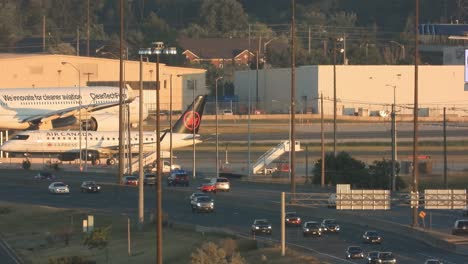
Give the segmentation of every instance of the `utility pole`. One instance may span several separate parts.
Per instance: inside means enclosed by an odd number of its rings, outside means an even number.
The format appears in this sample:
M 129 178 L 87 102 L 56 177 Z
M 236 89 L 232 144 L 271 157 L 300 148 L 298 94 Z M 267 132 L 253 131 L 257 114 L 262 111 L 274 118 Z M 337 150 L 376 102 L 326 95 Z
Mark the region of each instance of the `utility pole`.
M 444 154 L 444 185 L 446 189 L 448 189 L 447 172 L 447 147 L 446 128 L 446 122 L 447 124 L 446 115 L 446 107 L 444 107 L 443 110 L 443 128 L 444 146 L 444 150 L 443 148 Z
M 414 119 L 413 126 L 414 130 L 413 137 L 413 173 L 412 190 L 415 194 L 418 192 L 419 176 L 418 160 L 417 156 L 418 152 L 418 106 L 418 74 L 419 52 L 419 0 L 415 0 L 415 36 L 414 67 L 415 65 L 414 80 Z M 414 206 L 412 209 L 412 227 L 418 227 L 418 206 Z
M 119 170 L 118 176 L 117 183 L 120 183 L 124 173 L 125 160 L 124 159 L 124 111 L 123 106 L 124 102 L 123 75 L 123 33 L 124 35 L 123 28 L 124 13 L 123 10 L 123 0 L 120 0 L 120 52 L 119 61 L 120 59 L 119 68 L 119 162 L 118 166 Z
M 142 227 L 144 223 L 144 183 L 143 160 L 143 119 L 143 55 L 140 54 L 140 61 L 139 65 L 140 70 L 139 75 L 139 84 L 140 88 L 139 93 L 139 132 L 138 148 L 139 156 L 138 154 L 139 162 L 139 189 L 138 212 L 138 216 L 140 227 Z
M 46 17 L 47 16 L 43 15 L 42 24 L 42 44 L 43 52 L 47 51 L 46 50 Z
M 320 113 L 321 111 L 321 161 L 322 159 L 321 166 L 321 187 L 324 188 L 325 186 L 325 155 L 324 136 L 324 121 L 323 102 L 323 95 L 321 92 L 320 100 L 321 108 Z
M 334 93 L 333 100 L 333 149 L 334 157 L 336 157 L 336 142 L 337 118 L 337 106 L 336 79 L 336 48 L 337 50 L 336 44 L 336 40 L 334 40 L 333 57 L 333 95 Z
M 291 180 L 291 191 L 294 196 L 296 191 L 295 180 L 295 155 L 296 157 L 295 148 L 295 98 L 296 94 L 295 87 L 295 0 L 292 0 L 292 15 L 291 38 L 291 96 L 290 113 L 291 135 L 290 146 L 291 160 L 290 164 Z
M 396 184 L 396 126 L 395 107 L 395 103 L 392 104 L 391 123 L 392 121 L 391 127 L 392 141 L 391 139 L 392 147 L 392 172 L 391 179 L 389 182 L 389 190 L 395 191 L 396 189 L 395 182 Z
M 87 55 L 89 58 L 90 54 L 90 0 L 87 0 Z

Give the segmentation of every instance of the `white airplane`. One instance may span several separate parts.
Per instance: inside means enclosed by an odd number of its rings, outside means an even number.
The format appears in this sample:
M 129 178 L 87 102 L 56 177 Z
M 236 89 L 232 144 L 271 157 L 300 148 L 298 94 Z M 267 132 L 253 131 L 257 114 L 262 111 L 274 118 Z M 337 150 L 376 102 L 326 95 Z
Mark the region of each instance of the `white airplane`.
M 51 88 L 16 88 L 0 89 L 0 129 L 7 130 L 20 130 L 33 129 L 46 130 L 72 126 L 76 124 L 81 116 L 82 126 L 92 131 L 101 130 L 115 130 L 118 116 L 119 94 L 119 87 L 95 86 L 97 87 L 73 87 Z M 126 102 L 130 103 L 131 123 L 138 123 L 138 100 L 136 100 L 131 88 L 127 85 L 124 96 Z M 81 94 L 81 104 L 79 99 Z
M 81 131 L 81 149 L 80 146 L 80 131 L 62 130 L 45 131 L 37 130 L 29 130 L 17 133 L 9 140 L 4 143 L 1 150 L 6 152 L 28 154 L 36 153 L 43 154 L 58 154 L 59 160 L 66 161 L 71 161 L 79 158 L 81 153 L 81 157 L 94 163 L 104 155 L 112 155 L 107 161 L 108 165 L 115 163 L 115 159 L 111 158 L 113 154 L 118 153 L 119 147 L 119 131 L 114 131 L 110 132 L 88 131 Z M 174 149 L 192 145 L 195 133 L 195 143 L 200 143 L 198 132 L 205 104 L 205 96 L 199 96 L 195 99 L 193 108 L 190 106 L 175 123 L 172 130 L 172 145 Z M 144 152 L 152 152 L 156 151 L 156 132 L 144 132 L 143 138 L 144 148 Z M 169 130 L 160 133 L 161 143 L 161 151 L 168 151 L 170 147 Z M 132 149 L 132 153 L 138 153 L 139 136 L 137 131 L 132 131 L 130 143 Z

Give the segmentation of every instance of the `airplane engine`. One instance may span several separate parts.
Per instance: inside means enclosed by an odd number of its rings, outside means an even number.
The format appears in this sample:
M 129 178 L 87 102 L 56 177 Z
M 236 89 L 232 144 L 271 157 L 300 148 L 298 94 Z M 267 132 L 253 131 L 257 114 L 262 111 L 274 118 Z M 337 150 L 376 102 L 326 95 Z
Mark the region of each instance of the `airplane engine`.
M 114 131 L 118 130 L 119 126 L 119 118 L 118 114 L 114 113 L 104 113 L 100 114 L 94 114 L 91 118 L 86 120 L 83 124 L 82 129 L 86 131 L 86 126 L 88 126 L 88 131 Z
M 55 128 L 60 128 L 72 126 L 76 123 L 78 119 L 74 116 L 67 116 L 69 117 L 60 118 L 52 120 L 52 127 Z
M 92 117 L 89 119 L 82 120 L 82 125 L 81 123 L 82 130 L 93 131 L 97 131 L 98 127 L 98 121 L 93 117 Z

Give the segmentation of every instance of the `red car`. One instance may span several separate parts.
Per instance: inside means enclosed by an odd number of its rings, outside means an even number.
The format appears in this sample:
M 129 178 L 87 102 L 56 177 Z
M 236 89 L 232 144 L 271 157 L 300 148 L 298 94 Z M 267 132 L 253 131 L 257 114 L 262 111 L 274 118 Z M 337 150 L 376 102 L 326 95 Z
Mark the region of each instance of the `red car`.
M 138 178 L 134 176 L 125 176 L 122 180 L 122 184 L 127 185 L 138 186 Z
M 285 215 L 285 221 L 287 226 L 301 226 L 302 221 L 301 219 L 296 212 L 287 212 Z
M 210 183 L 206 183 L 204 184 L 203 184 L 199 187 L 200 191 L 205 192 L 211 192 L 216 193 L 216 184 Z

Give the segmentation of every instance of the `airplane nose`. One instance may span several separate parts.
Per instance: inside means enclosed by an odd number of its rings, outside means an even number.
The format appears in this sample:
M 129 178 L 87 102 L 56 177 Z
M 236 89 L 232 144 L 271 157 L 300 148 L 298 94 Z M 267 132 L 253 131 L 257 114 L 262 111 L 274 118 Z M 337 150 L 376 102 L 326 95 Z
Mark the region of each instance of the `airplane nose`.
M 4 142 L 3 145 L 0 146 L 0 150 L 2 151 L 9 152 L 11 149 L 11 144 L 8 142 Z

